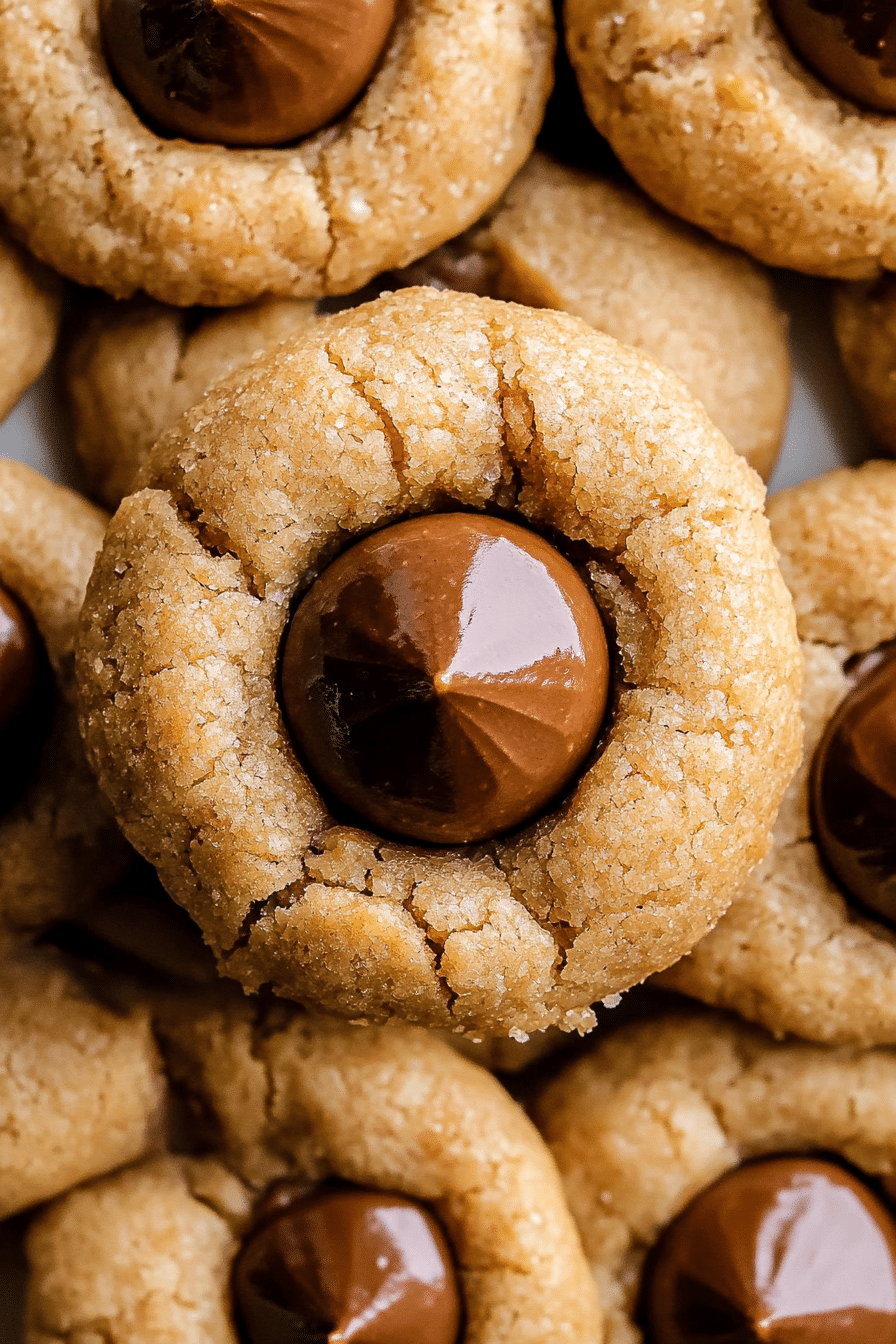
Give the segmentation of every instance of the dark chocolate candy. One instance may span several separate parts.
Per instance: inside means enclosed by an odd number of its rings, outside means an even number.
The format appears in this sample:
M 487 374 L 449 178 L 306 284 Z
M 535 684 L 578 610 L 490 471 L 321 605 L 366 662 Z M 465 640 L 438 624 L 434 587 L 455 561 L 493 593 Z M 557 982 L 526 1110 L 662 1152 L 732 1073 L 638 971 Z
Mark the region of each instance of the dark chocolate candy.
M 0 757 L 4 766 L 0 776 L 0 815 L 8 811 L 19 799 L 30 781 L 39 759 L 52 717 L 52 675 L 39 635 L 29 612 L 9 591 L 0 586 Z
M 101 29 L 107 59 L 128 96 L 143 115 L 168 132 L 194 140 L 237 146 L 272 146 L 293 141 L 325 126 L 347 108 L 364 89 L 377 65 L 394 18 L 395 0 L 99 0 Z
M 312 1191 L 300 1183 L 280 1183 L 258 1217 L 235 1264 L 233 1282 L 238 1319 L 249 1344 L 342 1344 L 455 1344 L 460 1327 L 461 1297 L 451 1252 L 440 1226 L 425 1206 L 407 1198 L 354 1187 L 324 1186 Z
M 656 1249 L 645 1292 L 651 1344 L 896 1344 L 896 1228 L 889 1213 L 865 1185 L 833 1162 L 804 1158 L 781 1157 L 741 1166 L 702 1191 L 667 1230 Z
M 572 781 L 591 749 L 605 709 L 609 678 L 608 650 L 599 614 L 587 589 L 569 562 L 542 538 L 522 528 L 488 517 L 458 513 L 426 516 L 376 532 L 341 556 L 318 580 L 300 603 L 287 634 L 282 665 L 282 700 L 285 717 L 311 771 L 335 797 L 381 829 L 422 840 L 452 844 L 487 838 L 532 817 Z
M 886 112 L 896 111 L 896 0 L 774 0 L 778 19 L 795 50 L 808 66 L 837 92 L 858 103 Z

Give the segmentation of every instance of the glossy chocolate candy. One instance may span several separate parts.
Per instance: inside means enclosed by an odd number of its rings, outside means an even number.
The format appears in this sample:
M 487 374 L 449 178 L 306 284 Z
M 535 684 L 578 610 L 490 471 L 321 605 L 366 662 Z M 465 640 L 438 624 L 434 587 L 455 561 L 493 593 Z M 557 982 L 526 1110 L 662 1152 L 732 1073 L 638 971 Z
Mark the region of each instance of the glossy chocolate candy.
M 773 0 L 779 22 L 799 56 L 838 93 L 868 107 L 887 112 L 896 111 L 896 0 Z
M 328 124 L 350 105 L 362 91 L 375 71 L 394 18 L 395 0 L 100 0 L 101 31 L 108 61 L 135 107 L 160 128 L 189 139 L 234 146 L 273 146 L 293 141 Z
M 857 683 L 834 715 L 817 750 L 812 766 L 811 795 L 815 839 L 826 863 L 847 894 L 896 925 L 896 653 L 890 648 L 882 660 L 858 677 Z
M 375 825 L 402 836 L 453 844 L 486 838 L 532 817 L 572 781 L 591 749 L 605 709 L 609 678 L 608 652 L 600 617 L 587 589 L 570 564 L 542 538 L 522 528 L 488 517 L 458 513 L 426 516 L 373 534 L 341 556 L 304 596 L 290 625 L 282 663 L 282 701 L 287 722 L 311 771 L 335 797 Z
M 455 1344 L 460 1327 L 461 1299 L 451 1252 L 439 1224 L 423 1205 L 403 1197 L 350 1186 L 325 1186 L 310 1191 L 300 1183 L 279 1183 L 259 1214 L 234 1268 L 233 1285 L 238 1317 L 247 1344 L 421 1344 Z
M 34 622 L 25 607 L 7 590 L 0 586 L 0 757 L 3 767 L 0 777 L 0 815 L 9 810 L 21 796 L 35 769 L 49 728 L 52 706 L 52 675 Z
M 858 1180 L 832 1162 L 784 1156 L 739 1167 L 703 1191 L 668 1228 L 657 1247 L 645 1294 L 651 1344 L 896 1344 L 896 1226 L 879 1200 Z

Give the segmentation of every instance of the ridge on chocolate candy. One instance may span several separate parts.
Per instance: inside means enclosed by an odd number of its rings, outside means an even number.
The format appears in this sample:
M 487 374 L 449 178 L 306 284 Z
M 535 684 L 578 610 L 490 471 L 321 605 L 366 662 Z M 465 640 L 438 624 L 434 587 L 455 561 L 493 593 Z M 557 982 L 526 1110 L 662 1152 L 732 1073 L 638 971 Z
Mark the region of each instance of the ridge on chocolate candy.
M 889 922 L 896 924 L 896 651 L 891 649 L 859 679 L 834 714 L 816 751 L 810 781 L 813 826 L 817 844 L 826 863 L 847 894 Z
M 372 823 L 394 833 L 436 843 L 459 843 L 485 839 L 529 819 L 570 783 L 591 750 L 604 713 L 609 687 L 609 655 L 600 617 L 589 592 L 570 563 L 539 535 L 492 517 L 456 513 L 425 516 L 375 532 L 339 557 L 304 595 L 289 626 L 280 670 L 284 716 L 310 770 L 336 798 Z
M 644 1293 L 649 1344 L 848 1344 L 896 1344 L 896 1228 L 888 1211 L 864 1184 L 835 1163 L 811 1158 L 777 1157 L 737 1167 L 700 1193 L 663 1234 L 648 1272 Z
M 238 1318 L 248 1344 L 422 1344 L 456 1344 L 461 1318 L 461 1297 L 450 1249 L 438 1222 L 421 1203 L 396 1195 L 340 1184 L 327 1184 L 314 1189 L 299 1181 L 278 1182 L 263 1203 L 234 1266 L 233 1286 Z
M 325 126 L 351 105 L 367 85 L 380 58 L 394 18 L 396 0 L 99 0 L 101 33 L 108 62 L 137 110 L 166 131 L 190 139 L 233 146 L 274 146 L 294 141 Z
M 896 111 L 896 0 L 774 0 L 774 8 L 781 26 L 798 54 L 806 64 L 838 93 L 868 107 L 887 112 Z
M 52 674 L 33 620 L 23 605 L 7 590 L 0 586 L 0 752 L 3 762 L 3 771 L 0 777 L 0 815 L 9 810 L 21 796 L 37 763 L 50 722 L 50 700 L 52 692 Z

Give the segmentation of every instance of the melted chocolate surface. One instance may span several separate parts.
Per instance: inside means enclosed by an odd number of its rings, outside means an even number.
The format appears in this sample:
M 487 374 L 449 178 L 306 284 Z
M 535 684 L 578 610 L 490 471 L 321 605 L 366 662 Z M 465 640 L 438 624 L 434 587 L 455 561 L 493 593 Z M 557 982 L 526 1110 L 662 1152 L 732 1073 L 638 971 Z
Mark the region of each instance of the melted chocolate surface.
M 889 922 L 896 925 L 896 652 L 890 648 L 884 657 L 861 677 L 835 713 L 815 754 L 810 782 L 813 823 L 817 843 L 826 863 L 846 894 Z
M 0 815 L 5 814 L 19 801 L 34 773 L 49 729 L 52 715 L 53 679 L 48 660 L 32 617 L 23 604 L 7 590 L 0 586 L 0 759 L 4 764 L 0 776 Z
M 150 121 L 167 132 L 195 140 L 238 146 L 283 144 L 326 126 L 355 100 L 374 73 L 394 19 L 395 0 L 100 0 L 100 21 L 107 58 L 129 98 Z
M 609 685 L 609 657 L 600 617 L 588 591 L 570 564 L 543 539 L 517 526 L 479 515 L 430 515 L 374 533 L 340 557 L 305 595 L 290 625 L 282 661 L 282 702 L 287 722 L 310 769 L 337 798 L 371 822 L 394 833 L 439 843 L 466 842 L 494 835 L 531 817 L 571 781 L 590 751 L 603 716 Z
M 233 1287 L 239 1322 L 248 1344 L 404 1344 L 456 1344 L 461 1318 L 461 1297 L 450 1249 L 440 1226 L 424 1205 L 403 1197 L 350 1186 L 324 1186 L 312 1191 L 299 1182 L 282 1182 L 261 1211 L 234 1266 Z
M 781 1156 L 737 1168 L 700 1193 L 667 1230 L 658 1245 L 645 1294 L 650 1344 L 894 1344 L 896 1340 L 896 1228 L 888 1211 L 863 1183 L 831 1161 Z
M 854 101 L 883 112 L 896 112 L 896 0 L 774 0 L 777 16 L 792 45 L 807 65 L 837 92 Z

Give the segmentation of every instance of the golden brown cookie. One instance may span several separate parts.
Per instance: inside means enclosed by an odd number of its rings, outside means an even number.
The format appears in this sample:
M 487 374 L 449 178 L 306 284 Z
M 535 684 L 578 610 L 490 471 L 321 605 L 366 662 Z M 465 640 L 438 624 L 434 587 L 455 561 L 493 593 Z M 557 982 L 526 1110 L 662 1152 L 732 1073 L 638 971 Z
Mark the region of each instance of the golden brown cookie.
M 835 289 L 833 311 L 835 336 L 852 389 L 861 405 L 877 444 L 891 455 L 896 454 L 896 288 L 890 275 L 874 281 L 843 284 Z
M 492 257 L 497 272 L 490 292 L 496 297 L 569 312 L 624 343 L 635 346 L 679 374 L 729 441 L 767 481 L 780 450 L 789 405 L 790 373 L 785 320 L 768 279 L 752 261 L 669 217 L 630 187 L 555 163 L 537 153 L 514 181 L 485 229 L 473 232 L 476 244 Z
M 103 539 L 107 516 L 75 493 L 51 483 L 24 464 L 0 458 L 0 592 L 5 591 L 26 624 L 36 661 L 21 681 L 28 699 L 20 705 L 4 698 L 4 776 L 0 796 L 0 948 L 87 903 L 114 880 L 130 860 L 130 852 L 84 758 L 75 715 L 73 649 L 75 627 L 89 574 Z M 9 607 L 0 626 L 5 641 Z
M 391 265 L 404 265 L 470 225 L 490 206 L 531 151 L 549 90 L 554 37 L 549 0 L 459 0 L 448 9 L 435 0 L 413 0 L 400 7 L 383 56 L 362 97 L 333 124 L 283 148 L 237 148 L 163 137 L 149 128 L 113 80 L 102 53 L 96 3 L 79 0 L 42 0 L 30 7 L 13 6 L 0 13 L 0 201 L 16 231 L 39 257 L 80 282 L 125 298 L 140 290 L 171 304 L 242 304 L 267 294 L 305 296 L 349 292 Z
M 361 1028 L 314 1019 L 283 1009 L 261 1016 L 243 1003 L 189 1014 L 177 1009 L 161 1031 L 174 1078 L 186 1087 L 216 1138 L 215 1158 L 155 1160 L 86 1187 L 52 1206 L 31 1230 L 27 1338 L 31 1343 L 85 1332 L 101 1313 L 108 1338 L 151 1342 L 186 1336 L 230 1344 L 237 1338 L 230 1292 L 231 1268 L 256 1206 L 274 1182 L 304 1182 L 319 1189 L 332 1179 L 421 1201 L 440 1220 L 459 1279 L 465 1314 L 461 1344 L 541 1344 L 546 1340 L 599 1344 L 602 1334 L 596 1294 L 550 1156 L 526 1116 L 491 1077 L 421 1030 Z
M 615 1032 L 548 1086 L 535 1105 L 535 1117 L 555 1157 L 601 1295 L 606 1317 L 606 1344 L 639 1344 L 644 1337 L 634 1317 L 645 1259 L 665 1229 L 698 1194 L 746 1160 L 778 1154 L 837 1155 L 873 1180 L 896 1172 L 896 1059 L 889 1050 L 834 1049 L 798 1043 L 778 1044 L 757 1030 L 723 1017 L 706 1015 L 651 1021 Z M 784 1237 L 775 1243 L 783 1255 Z M 818 1275 L 810 1284 L 818 1291 Z
M 61 288 L 52 275 L 6 238 L 0 230 L 0 422 L 4 419 L 26 389 L 42 371 L 54 348 L 60 319 Z
M 760 483 L 672 374 L 567 315 L 532 310 L 465 295 L 408 290 L 337 316 L 225 381 L 158 443 L 138 490 L 118 510 L 93 576 L 81 626 L 78 661 L 83 726 L 90 754 L 128 836 L 200 924 L 225 974 L 346 1016 L 379 1019 L 393 1015 L 482 1034 L 525 1034 L 555 1023 L 568 1031 L 592 1025 L 590 1006 L 676 959 L 713 924 L 768 843 L 769 827 L 799 752 L 799 665 L 792 611 L 768 538 Z M 349 540 L 412 513 L 443 510 L 448 503 L 472 511 L 498 506 L 527 524 L 574 542 L 594 599 L 603 610 L 619 664 L 612 707 L 596 754 L 571 792 L 532 824 L 491 842 L 442 848 L 386 839 L 329 810 L 291 745 L 278 702 L 278 653 L 294 597 Z
M 162 1141 L 162 1104 L 166 1088 L 147 1010 L 104 1002 L 60 957 L 49 951 L 25 951 L 0 963 L 0 1217 L 5 1217 L 145 1155 Z
M 803 711 L 806 741 L 803 763 L 787 793 L 775 826 L 773 847 L 714 931 L 662 978 L 665 984 L 713 1004 L 728 1007 L 778 1033 L 791 1032 L 811 1040 L 867 1044 L 896 1043 L 896 939 L 891 922 L 853 898 L 833 878 L 817 842 L 818 831 L 810 810 L 810 773 L 814 755 L 830 721 L 863 669 L 855 658 L 896 639 L 896 464 L 874 460 L 855 470 L 841 469 L 782 492 L 769 500 L 768 511 L 783 573 L 794 599 L 805 664 Z
M 218 379 L 316 320 L 313 301 L 287 298 L 267 301 L 225 312 L 197 314 L 145 300 L 129 302 L 98 301 L 76 334 L 65 364 L 76 448 L 83 464 L 90 493 L 113 510 L 129 490 L 153 443 L 187 408 L 197 402 Z
M 663 206 L 770 264 L 843 279 L 874 276 L 883 267 L 896 268 L 893 225 L 896 218 L 896 120 L 843 97 L 814 73 L 791 47 L 766 0 L 719 0 L 695 5 L 686 0 L 646 5 L 640 0 L 569 0 L 566 10 L 568 48 L 590 116 L 635 179 Z

